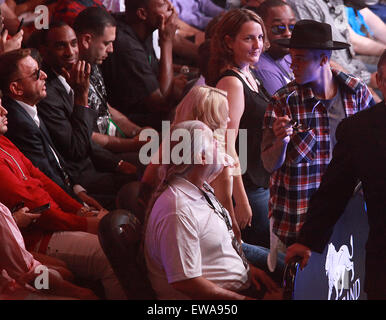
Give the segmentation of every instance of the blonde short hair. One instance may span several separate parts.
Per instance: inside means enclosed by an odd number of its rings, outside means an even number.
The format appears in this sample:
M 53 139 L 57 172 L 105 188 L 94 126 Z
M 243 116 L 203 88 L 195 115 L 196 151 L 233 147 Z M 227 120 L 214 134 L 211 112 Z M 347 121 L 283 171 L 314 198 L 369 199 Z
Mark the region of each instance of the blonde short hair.
M 202 85 L 204 86 L 197 86 L 192 88 L 182 100 L 177 107 L 173 125 L 183 121 L 192 120 L 198 120 L 204 123 L 213 131 L 221 128 L 225 129 L 223 125 L 227 123 L 228 115 L 228 109 L 227 92 L 210 86 Z

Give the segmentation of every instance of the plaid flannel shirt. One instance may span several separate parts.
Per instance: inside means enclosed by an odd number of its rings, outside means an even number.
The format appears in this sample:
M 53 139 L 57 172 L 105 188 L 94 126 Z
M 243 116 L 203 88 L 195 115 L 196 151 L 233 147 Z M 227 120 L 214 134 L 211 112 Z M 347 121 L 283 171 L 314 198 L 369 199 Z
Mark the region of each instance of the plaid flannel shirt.
M 300 229 L 304 223 L 309 201 L 312 195 L 318 188 L 322 177 L 331 159 L 329 121 L 327 111 L 322 102 L 317 99 L 309 86 L 299 85 L 293 81 L 286 86 L 277 91 L 272 97 L 265 114 L 263 128 L 272 128 L 273 124 L 277 117 L 288 116 L 310 130 L 293 134 L 287 148 L 285 160 L 281 167 L 272 173 L 270 180 L 270 189 L 269 212 L 273 219 L 273 231 L 286 246 L 295 242 Z M 346 117 L 350 116 L 359 111 L 375 104 L 371 94 L 363 81 L 351 75 L 332 70 L 334 78 L 338 81 L 345 110 Z

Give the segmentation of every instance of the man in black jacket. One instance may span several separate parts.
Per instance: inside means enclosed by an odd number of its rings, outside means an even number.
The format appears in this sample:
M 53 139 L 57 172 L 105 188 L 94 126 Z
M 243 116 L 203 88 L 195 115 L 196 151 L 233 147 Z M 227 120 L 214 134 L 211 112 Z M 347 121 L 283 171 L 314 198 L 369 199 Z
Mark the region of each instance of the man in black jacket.
M 92 206 L 99 209 L 103 207 L 96 200 L 87 195 L 84 188 L 78 184 L 69 176 L 64 160 L 56 149 L 47 129 L 44 123 L 38 115 L 36 104 L 46 95 L 45 80 L 47 76 L 43 71 L 39 69 L 37 61 L 32 57 L 30 49 L 19 49 L 0 56 L 0 86 L 3 93 L 3 104 L 8 112 L 8 129 L 6 136 L 44 173 L 75 199 L 83 201 Z M 29 74 L 31 70 L 35 72 L 28 76 L 19 76 L 15 79 L 15 74 Z
M 75 32 L 65 23 L 52 24 L 49 29 L 43 32 L 40 50 L 43 56 L 43 69 L 47 76 L 46 82 L 47 90 L 47 96 L 38 103 L 39 114 L 46 126 L 57 149 L 64 159 L 67 165 L 69 174 L 103 205 L 109 209 L 114 208 L 116 195 L 123 186 L 135 178 L 136 168 L 107 150 L 92 142 L 91 137 L 96 115 L 95 111 L 88 107 L 88 98 L 90 66 L 83 61 L 78 61 L 78 46 Z
M 367 209 L 369 228 L 368 240 L 366 246 L 366 270 L 365 289 L 368 299 L 386 299 L 386 214 L 386 127 L 385 123 L 386 117 L 386 108 L 385 101 L 372 107 L 342 121 L 336 132 L 337 142 L 333 153 L 333 157 L 323 177 L 322 182 L 317 192 L 312 197 L 307 215 L 307 219 L 300 232 L 298 242 L 288 248 L 286 258 L 287 262 L 296 255 L 302 257 L 301 268 L 305 267 L 311 254 L 311 250 L 318 252 L 322 252 L 329 238 L 331 229 L 344 211 L 345 207 L 352 195 L 359 179 L 362 183 Z M 386 91 L 386 50 L 381 57 L 378 64 L 377 84 L 385 97 Z

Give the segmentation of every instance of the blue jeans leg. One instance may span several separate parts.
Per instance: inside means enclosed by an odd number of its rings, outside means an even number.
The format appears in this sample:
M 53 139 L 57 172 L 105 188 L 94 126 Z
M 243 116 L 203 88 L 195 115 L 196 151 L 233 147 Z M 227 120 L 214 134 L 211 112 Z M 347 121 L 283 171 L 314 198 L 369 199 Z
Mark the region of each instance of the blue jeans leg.
M 269 249 L 259 246 L 252 245 L 247 243 L 242 243 L 242 248 L 245 256 L 250 263 L 255 266 L 263 270 L 274 280 L 280 285 L 282 281 L 284 272 L 285 266 L 284 260 L 285 256 L 283 253 L 279 253 L 277 260 L 277 265 L 274 272 L 270 272 L 267 266 L 267 258 L 269 251 Z
M 269 248 L 270 244 L 269 225 L 268 212 L 269 190 L 261 187 L 250 189 L 246 188 L 246 191 L 248 198 L 252 211 L 252 220 L 251 227 L 246 227 L 242 232 L 242 239 L 247 243 Z
M 370 6 L 369 5 L 369 9 L 373 11 L 373 13 L 374 13 L 379 17 L 386 23 L 386 5 L 384 4 L 378 4 Z

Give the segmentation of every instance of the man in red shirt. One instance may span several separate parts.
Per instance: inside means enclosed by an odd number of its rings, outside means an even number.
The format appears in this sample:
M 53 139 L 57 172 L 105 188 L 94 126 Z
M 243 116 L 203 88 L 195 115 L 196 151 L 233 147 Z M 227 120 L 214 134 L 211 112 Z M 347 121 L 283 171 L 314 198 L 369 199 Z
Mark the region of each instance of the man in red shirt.
M 93 281 L 101 281 L 105 291 L 106 299 L 124 299 L 125 295 L 109 264 L 109 263 L 100 246 L 97 235 L 99 221 L 108 211 L 102 210 L 95 216 L 89 216 L 80 203 L 72 198 L 31 163 L 4 135 L 7 130 L 7 112 L 0 104 L 0 201 L 9 207 L 13 207 L 22 200 L 27 208 L 35 208 L 50 202 L 50 208 L 42 213 L 40 217 L 28 227 L 21 230 L 26 244 L 27 250 L 40 252 L 63 260 L 75 275 L 82 278 L 87 278 Z M 45 90 L 43 72 L 38 79 L 35 70 L 29 75 L 15 74 L 15 79 L 25 80 L 32 77 L 36 83 L 35 86 L 41 90 Z

